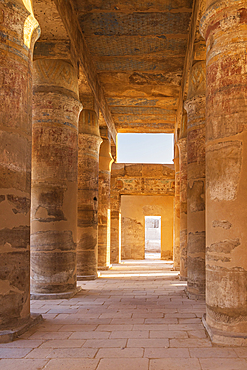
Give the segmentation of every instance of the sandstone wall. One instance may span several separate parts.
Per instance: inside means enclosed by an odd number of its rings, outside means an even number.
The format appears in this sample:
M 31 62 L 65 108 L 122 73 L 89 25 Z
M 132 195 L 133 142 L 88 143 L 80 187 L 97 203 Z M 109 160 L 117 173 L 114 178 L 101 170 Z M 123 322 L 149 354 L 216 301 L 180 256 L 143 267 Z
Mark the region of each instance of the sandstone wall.
M 168 202 L 172 209 L 168 213 L 173 221 L 173 201 L 175 193 L 175 180 L 174 165 L 170 164 L 133 164 L 115 163 L 112 165 L 111 188 L 111 220 L 112 224 L 111 239 L 111 263 L 119 263 L 119 254 L 124 258 L 129 258 L 140 259 L 144 258 L 145 238 L 145 229 L 144 216 L 157 215 L 161 215 L 163 206 Z M 141 215 L 133 217 L 132 210 L 125 214 L 121 213 L 126 209 L 122 208 L 121 199 L 128 198 L 125 196 L 131 196 L 132 201 L 138 202 L 137 199 L 146 199 L 141 207 Z M 172 258 L 173 225 L 172 222 L 170 226 L 171 235 L 168 242 L 162 241 L 163 246 L 162 258 Z M 121 246 L 119 242 L 119 234 L 123 232 L 121 239 L 124 240 L 123 245 L 128 245 L 128 251 L 123 249 L 123 255 L 120 250 Z M 123 219 L 122 224 L 123 230 L 121 231 L 119 227 L 119 213 Z M 159 198 L 156 203 L 153 199 L 150 204 L 147 199 Z M 148 208 L 142 211 L 142 207 L 155 207 L 152 211 Z M 137 202 L 133 209 L 137 209 L 139 206 Z M 160 206 L 159 213 L 155 208 L 156 206 Z M 135 243 L 136 247 L 131 247 Z
M 161 216 L 161 259 L 172 259 L 173 255 L 173 208 L 174 196 L 138 196 L 132 195 L 128 196 L 124 195 L 121 198 L 121 214 L 122 218 L 121 241 L 121 251 L 122 259 L 145 259 L 145 216 Z

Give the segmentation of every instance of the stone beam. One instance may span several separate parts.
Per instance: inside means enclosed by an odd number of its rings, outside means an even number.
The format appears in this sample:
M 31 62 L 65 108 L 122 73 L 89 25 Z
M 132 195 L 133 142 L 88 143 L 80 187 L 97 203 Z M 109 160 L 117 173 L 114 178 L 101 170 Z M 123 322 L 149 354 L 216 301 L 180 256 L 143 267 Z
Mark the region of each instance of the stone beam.
M 60 0 L 54 0 L 61 18 L 68 34 L 71 42 L 76 52 L 81 64 L 83 71 L 87 77 L 88 82 L 90 86 L 104 118 L 108 128 L 115 143 L 116 140 L 116 128 L 107 103 L 104 94 L 103 90 L 98 80 L 97 75 L 96 69 L 93 65 L 92 58 L 89 52 L 87 47 L 78 22 L 76 13 L 70 1 Z
M 187 92 L 188 88 L 188 82 L 190 71 L 192 66 L 193 58 L 194 45 L 198 18 L 200 6 L 200 0 L 194 0 L 193 2 L 192 15 L 190 25 L 188 41 L 187 46 L 186 56 L 185 56 L 183 72 L 180 91 L 179 94 L 179 100 L 178 105 L 176 125 L 175 134 L 175 142 L 178 138 L 176 136 L 177 129 L 182 119 L 183 109 L 183 103 L 186 97 Z

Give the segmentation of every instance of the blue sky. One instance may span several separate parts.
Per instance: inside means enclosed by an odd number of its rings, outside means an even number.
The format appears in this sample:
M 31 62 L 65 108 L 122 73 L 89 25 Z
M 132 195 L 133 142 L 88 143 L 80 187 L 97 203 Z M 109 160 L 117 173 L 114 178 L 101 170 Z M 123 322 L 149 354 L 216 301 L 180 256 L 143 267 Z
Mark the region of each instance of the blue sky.
M 118 133 L 118 152 L 117 161 L 120 163 L 173 163 L 172 159 L 174 158 L 173 151 L 173 134 L 134 134 Z

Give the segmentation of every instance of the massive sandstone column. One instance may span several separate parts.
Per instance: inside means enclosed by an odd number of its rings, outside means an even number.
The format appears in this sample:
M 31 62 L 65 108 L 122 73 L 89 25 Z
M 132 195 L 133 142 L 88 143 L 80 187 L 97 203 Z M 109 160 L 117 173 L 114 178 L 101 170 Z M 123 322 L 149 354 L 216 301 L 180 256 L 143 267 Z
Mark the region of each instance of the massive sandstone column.
M 100 131 L 101 137 L 103 140 L 100 147 L 99 162 L 99 194 L 98 217 L 98 268 L 102 270 L 103 269 L 109 269 L 110 265 L 110 223 L 111 219 L 110 212 L 110 192 L 111 170 L 111 165 L 113 161 L 111 154 L 111 138 L 108 132 L 107 128 L 101 128 Z
M 20 1 L 10 1 L 1 1 L 0 18 L 0 79 L 1 83 L 0 104 L 0 224 L 0 342 L 12 340 L 20 333 L 20 325 L 22 331 L 34 322 L 30 315 L 30 211 L 31 189 L 31 159 L 32 105 L 32 85 L 31 64 L 33 52 L 33 45 L 39 34 L 38 25 L 32 14 L 32 9 Z
M 207 181 L 206 196 L 206 300 L 207 307 L 205 324 L 213 341 L 217 343 L 236 344 L 247 344 L 247 231 L 246 223 L 247 217 L 247 96 L 246 50 L 247 46 L 247 1 L 208 1 L 206 12 L 201 23 L 201 31 L 205 38 L 207 47 L 206 70 L 207 77 L 206 100 L 206 174 Z
M 180 182 L 179 161 L 179 152 L 178 147 L 179 146 L 175 145 L 175 155 L 174 159 L 175 175 L 175 187 L 174 208 L 174 228 L 173 249 L 174 270 L 179 271 L 180 269 Z
M 78 173 L 78 239 L 77 262 L 77 270 L 78 280 L 93 279 L 97 278 L 98 242 L 98 190 L 99 168 L 99 150 L 102 140 L 100 136 L 97 113 L 94 109 L 83 109 L 80 116 L 79 123 Z
M 110 253 L 110 263 L 112 263 L 117 264 L 121 262 L 121 202 L 121 197 L 119 193 L 118 184 L 116 179 L 112 175 L 111 177 L 111 192 L 110 196 L 111 200 L 111 233 L 110 238 L 111 242 Z M 120 184 L 120 189 L 122 186 L 122 184 Z
M 206 70 L 205 61 L 201 61 L 194 64 L 191 71 L 189 89 L 187 99 L 184 105 L 187 112 L 187 293 L 190 298 L 204 298 L 205 294 L 205 101 L 206 79 L 205 72 Z
M 187 135 L 187 117 L 186 112 L 184 112 L 182 122 L 180 133 L 180 137 L 177 143 L 179 150 L 179 160 L 180 182 L 180 280 L 187 280 Z
M 78 81 L 76 69 L 70 64 L 62 60 L 40 59 L 33 62 L 33 141 L 32 164 L 32 193 L 31 232 L 31 292 L 33 298 L 51 299 L 64 297 L 69 298 L 77 292 L 76 265 L 77 219 L 77 167 L 78 145 L 78 119 L 82 106 L 78 99 Z

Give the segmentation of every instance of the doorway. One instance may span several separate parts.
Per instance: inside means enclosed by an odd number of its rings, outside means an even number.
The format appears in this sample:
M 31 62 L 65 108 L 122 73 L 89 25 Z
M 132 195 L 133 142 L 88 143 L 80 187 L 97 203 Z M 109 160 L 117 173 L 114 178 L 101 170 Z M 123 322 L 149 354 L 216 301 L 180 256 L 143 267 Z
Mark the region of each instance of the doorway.
M 161 259 L 161 216 L 145 216 L 145 259 Z

